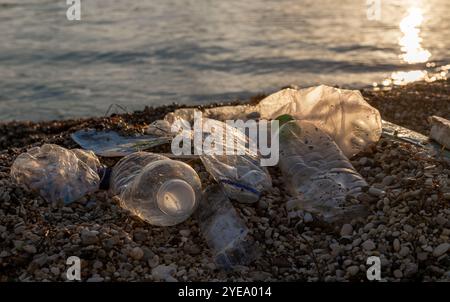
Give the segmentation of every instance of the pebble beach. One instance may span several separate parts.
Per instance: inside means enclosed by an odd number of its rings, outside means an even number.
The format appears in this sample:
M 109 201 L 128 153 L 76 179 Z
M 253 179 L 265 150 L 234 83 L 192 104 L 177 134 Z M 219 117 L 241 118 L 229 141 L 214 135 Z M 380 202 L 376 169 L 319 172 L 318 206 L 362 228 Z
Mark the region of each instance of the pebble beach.
M 78 256 L 81 260 L 81 280 L 86 281 L 325 281 L 367 281 L 367 257 L 378 256 L 381 260 L 381 278 L 386 281 L 450 281 L 450 163 L 431 157 L 418 147 L 382 137 L 378 143 L 351 159 L 352 164 L 370 185 L 370 189 L 358 198 L 358 202 L 369 207 L 369 215 L 341 225 L 329 225 L 322 223 L 310 214 L 301 211 L 291 212 L 287 203 L 290 197 L 286 191 L 279 169 L 274 167 L 269 168 L 273 181 L 273 189 L 252 205 L 234 204 L 261 250 L 260 258 L 248 266 L 242 266 L 231 272 L 224 271 L 216 267 L 209 249 L 200 233 L 195 215 L 175 227 L 156 227 L 146 223 L 131 215 L 120 207 L 117 198 L 110 196 L 107 191 L 99 191 L 69 205 L 50 204 L 39 196 L 12 182 L 9 175 L 11 165 L 17 156 L 31 147 L 48 143 L 57 144 L 67 148 L 79 147 L 70 139 L 70 134 L 83 128 L 112 129 L 124 133 L 142 133 L 148 124 L 180 106 L 170 105 L 128 113 L 118 112 L 104 117 L 42 122 L 12 122 L 0 124 L 0 281 L 66 281 L 67 257 Z M 433 114 L 450 119 L 450 80 L 429 83 L 416 83 L 387 90 L 362 90 L 365 99 L 381 113 L 382 118 L 426 135 L 431 131 L 427 118 Z M 198 159 L 186 161 L 197 171 L 205 187 L 214 181 Z M 118 159 L 100 158 L 103 164 L 113 166 Z M 169 152 L 169 145 L 149 150 L 155 152 Z M 265 96 L 259 94 L 246 102 L 257 102 Z

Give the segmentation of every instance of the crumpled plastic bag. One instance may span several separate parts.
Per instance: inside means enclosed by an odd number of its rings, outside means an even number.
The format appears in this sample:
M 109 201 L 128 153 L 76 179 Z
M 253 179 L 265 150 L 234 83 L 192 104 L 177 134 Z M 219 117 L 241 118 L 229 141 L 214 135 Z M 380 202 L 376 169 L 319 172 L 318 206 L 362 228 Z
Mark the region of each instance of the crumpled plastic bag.
M 79 149 L 69 150 L 54 144 L 44 144 L 43 146 L 31 148 L 25 153 L 20 154 L 14 162 L 11 168 L 11 176 L 18 184 L 24 184 L 27 188 L 40 194 L 43 198 L 52 203 L 61 201 L 66 204 L 74 201 L 82 197 L 87 194 L 98 190 L 100 183 L 100 178 L 96 170 L 100 167 L 100 162 L 93 152 Z

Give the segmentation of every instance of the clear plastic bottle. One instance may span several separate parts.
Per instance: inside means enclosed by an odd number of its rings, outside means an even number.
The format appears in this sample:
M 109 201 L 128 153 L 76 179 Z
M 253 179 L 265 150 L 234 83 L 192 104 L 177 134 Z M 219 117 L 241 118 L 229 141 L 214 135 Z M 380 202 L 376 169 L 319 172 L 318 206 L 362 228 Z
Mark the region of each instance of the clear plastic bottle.
M 100 178 L 97 171 L 100 167 L 100 162 L 93 152 L 79 149 L 75 149 L 69 150 L 60 146 L 52 144 L 45 144 L 40 147 L 35 147 L 30 149 L 25 153 L 20 154 L 14 162 L 11 168 L 11 177 L 17 182 L 23 184 L 32 190 L 37 192 L 49 202 L 63 202 L 67 204 L 76 200 L 87 194 L 98 190 L 100 183 Z
M 320 215 L 326 221 L 330 222 L 361 215 L 365 210 L 364 206 L 356 204 L 345 204 L 348 196 L 357 196 L 367 184 L 360 174 L 356 171 L 350 162 L 330 136 L 312 123 L 304 121 L 290 121 L 281 126 L 279 133 L 280 147 L 280 168 L 288 189 L 293 196 L 297 198 L 304 209 Z
M 217 184 L 207 188 L 202 201 L 197 212 L 200 229 L 208 245 L 212 250 L 215 262 L 222 268 L 229 269 L 239 265 L 247 265 L 256 259 L 260 253 L 258 248 L 254 241 L 249 235 L 249 231 L 245 224 L 231 203 Z
M 182 222 L 188 218 L 195 210 L 201 197 L 201 182 L 195 170 L 183 162 L 172 160 L 164 156 L 147 152 L 136 152 L 125 157 L 120 160 L 113 169 L 111 174 L 110 189 L 114 195 L 118 195 L 121 201 L 121 206 L 151 224 L 161 226 L 171 226 Z

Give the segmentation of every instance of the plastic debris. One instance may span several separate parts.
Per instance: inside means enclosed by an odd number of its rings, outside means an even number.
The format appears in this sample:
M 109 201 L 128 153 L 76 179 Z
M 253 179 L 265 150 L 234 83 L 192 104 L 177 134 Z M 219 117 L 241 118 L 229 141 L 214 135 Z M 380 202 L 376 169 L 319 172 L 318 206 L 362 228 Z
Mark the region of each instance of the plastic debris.
M 100 167 L 100 162 L 92 152 L 79 149 L 68 150 L 57 145 L 49 144 L 45 144 L 40 147 L 35 147 L 19 155 L 14 162 L 11 168 L 11 177 L 18 183 L 23 184 L 31 190 L 37 192 L 49 202 L 58 202 L 62 201 L 66 204 L 73 202 L 87 194 L 98 190 L 100 182 L 100 178 L 97 172 Z
M 280 145 L 280 168 L 288 190 L 298 202 L 299 208 L 315 214 L 326 222 L 332 222 L 346 220 L 367 214 L 365 206 L 357 204 L 349 205 L 345 204 L 349 196 L 357 197 L 368 184 L 354 168 L 350 162 L 330 136 L 314 124 L 306 121 L 290 121 L 281 126 L 279 133 Z
M 222 268 L 227 269 L 232 269 L 239 265 L 247 265 L 256 260 L 260 253 L 255 241 L 249 236 L 249 231 L 245 224 L 229 200 L 223 194 L 219 186 L 216 185 L 208 187 L 201 202 L 197 213 L 200 230 L 208 245 L 212 250 L 216 264 Z
M 382 136 L 394 140 L 408 143 L 420 148 L 423 148 L 429 156 L 440 158 L 446 161 L 450 161 L 450 150 L 445 149 L 439 144 L 430 139 L 426 136 L 412 130 L 406 128 L 384 120 L 382 121 L 383 129 Z
M 275 93 L 262 100 L 259 104 L 252 106 L 248 105 L 216 107 L 204 110 L 203 116 L 220 120 L 234 120 L 263 119 L 270 120 L 275 119 L 279 116 L 287 114 L 292 116 L 296 119 L 310 121 L 318 126 L 329 135 L 330 135 L 347 157 L 352 157 L 371 144 L 375 143 L 379 140 L 381 133 L 381 118 L 379 112 L 365 101 L 361 93 L 356 90 L 347 90 L 322 85 L 298 90 L 288 88 Z M 167 115 L 166 120 L 170 121 L 178 117 L 189 121 L 196 109 L 192 108 L 177 110 Z
M 119 196 L 121 206 L 150 224 L 161 226 L 171 226 L 182 222 L 188 218 L 196 209 L 202 193 L 201 188 L 201 182 L 196 172 L 188 165 L 182 162 L 173 160 L 158 154 L 146 152 L 136 152 L 121 159 L 112 170 L 110 191 L 115 195 Z
M 438 116 L 432 116 L 428 119 L 431 125 L 430 138 L 441 144 L 441 145 L 450 150 L 450 121 Z
M 91 150 L 97 155 L 105 157 L 120 157 L 125 156 L 134 152 L 145 150 L 150 148 L 170 142 L 170 138 L 162 136 L 149 135 L 133 136 L 123 136 L 113 131 L 100 131 L 93 129 L 84 129 L 71 134 L 71 138 L 84 149 Z
M 250 146 L 252 143 L 248 137 L 238 129 L 219 121 L 213 119 L 203 118 L 203 141 L 210 140 L 210 136 L 214 137 L 214 150 L 204 150 L 200 150 L 201 145 L 194 144 L 194 148 L 199 155 L 206 169 L 223 188 L 225 193 L 231 199 L 243 203 L 253 203 L 258 201 L 262 193 L 271 188 L 272 184 L 270 175 L 266 169 L 260 166 L 260 157 L 256 150 L 252 150 Z M 232 135 L 234 139 L 232 147 L 227 140 L 227 135 Z M 215 150 L 222 150 L 221 154 Z

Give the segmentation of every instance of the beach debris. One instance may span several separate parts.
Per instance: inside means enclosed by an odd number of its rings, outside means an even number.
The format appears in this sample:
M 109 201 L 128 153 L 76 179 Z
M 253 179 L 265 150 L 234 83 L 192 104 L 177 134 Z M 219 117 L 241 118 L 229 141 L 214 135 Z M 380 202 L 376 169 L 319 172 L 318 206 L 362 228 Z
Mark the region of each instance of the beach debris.
M 230 199 L 243 203 L 254 203 L 258 201 L 262 193 L 270 189 L 272 185 L 271 178 L 266 168 L 260 166 L 260 156 L 256 147 L 249 137 L 236 128 L 217 120 L 206 118 L 202 118 L 203 129 L 202 133 L 204 142 L 209 141 L 215 142 L 211 149 L 204 148 L 200 149 L 203 145 L 194 143 L 194 149 L 200 158 L 205 168 L 222 187 L 225 193 Z M 249 146 L 255 146 L 254 150 Z M 228 139 L 232 136 L 233 140 Z
M 43 146 L 31 148 L 25 153 L 20 154 L 15 160 L 11 168 L 11 176 L 17 183 L 25 185 L 29 189 L 38 193 L 45 199 L 50 202 L 61 202 L 67 204 L 77 200 L 89 193 L 95 192 L 99 188 L 100 182 L 100 178 L 97 172 L 100 167 L 100 162 L 93 152 L 79 149 L 69 150 L 54 144 L 44 144 Z
M 93 129 L 83 129 L 71 134 L 71 138 L 84 149 L 93 151 L 97 155 L 105 157 L 122 157 L 135 152 L 144 150 L 164 144 L 169 143 L 171 138 L 163 136 L 148 135 L 130 136 L 123 136 L 116 132 L 111 130 L 100 131 Z
M 310 121 L 327 133 L 336 143 L 344 153 L 349 158 L 363 150 L 369 145 L 376 143 L 381 135 L 381 118 L 378 110 L 368 104 L 358 90 L 348 90 L 331 87 L 324 85 L 298 90 L 289 88 L 279 91 L 265 98 L 256 105 L 223 106 L 204 110 L 203 116 L 223 121 L 228 120 L 236 120 L 261 119 L 272 120 L 282 115 L 287 114 L 292 116 L 296 119 Z M 182 108 L 166 115 L 165 120 L 171 122 L 177 118 L 184 119 L 190 122 L 197 108 Z
M 249 236 L 249 231 L 244 222 L 228 199 L 222 192 L 221 188 L 215 184 L 206 189 L 204 196 L 200 204 L 197 214 L 200 230 L 208 245 L 211 249 L 213 253 L 215 262 L 218 266 L 224 269 L 229 270 L 241 265 L 247 265 L 258 258 L 260 252 L 252 237 Z
M 436 116 L 432 116 L 428 119 L 431 125 L 430 138 L 441 144 L 441 145 L 450 150 L 450 121 L 441 117 Z
M 185 163 L 173 160 L 158 154 L 147 152 L 136 152 L 124 157 L 114 166 L 111 176 L 111 184 L 110 189 L 113 194 L 119 197 L 121 206 L 145 221 L 153 225 L 162 226 L 171 226 L 182 222 L 188 218 L 196 209 L 202 193 L 201 188 L 201 181 L 195 170 Z
M 382 136 L 390 139 L 398 141 L 405 142 L 424 149 L 428 155 L 433 157 L 440 158 L 446 161 L 450 161 L 450 150 L 445 149 L 439 144 L 429 139 L 429 137 L 409 129 L 387 121 L 383 120 L 382 123 Z
M 329 135 L 313 123 L 306 121 L 298 121 L 292 120 L 282 125 L 279 132 L 280 148 L 280 167 L 287 189 L 298 202 L 298 208 L 315 214 L 326 222 L 333 222 L 345 220 L 349 221 L 353 218 L 361 217 L 367 214 L 366 206 L 356 203 L 356 197 L 362 193 L 363 188 L 368 186 L 365 180 L 354 168 L 348 159 Z M 353 196 L 355 204 L 345 204 Z

